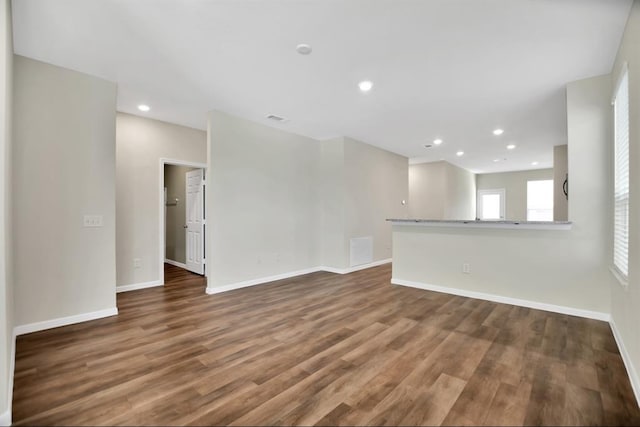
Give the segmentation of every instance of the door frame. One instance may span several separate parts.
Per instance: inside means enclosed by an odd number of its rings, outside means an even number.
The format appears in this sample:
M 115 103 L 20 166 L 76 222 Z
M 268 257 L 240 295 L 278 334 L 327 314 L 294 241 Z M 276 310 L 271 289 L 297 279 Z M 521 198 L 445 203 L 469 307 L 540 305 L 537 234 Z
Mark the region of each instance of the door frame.
M 164 215 L 165 204 L 164 201 L 164 169 L 165 165 L 183 166 L 201 169 L 203 169 L 206 178 L 207 172 L 207 163 L 192 162 L 167 158 L 160 158 L 159 163 L 159 178 L 158 195 L 159 203 L 158 207 L 159 219 L 159 248 L 158 252 L 159 266 L 159 282 L 163 287 L 165 283 L 164 276 L 164 269 L 166 237 L 165 233 L 166 231 L 166 219 Z M 203 236 L 205 247 L 207 242 L 208 227 L 205 227 Z M 206 270 L 206 263 L 205 265 L 205 272 Z
M 496 188 L 494 189 L 478 189 L 476 193 L 476 218 L 481 220 L 488 221 L 504 221 L 506 218 L 506 188 Z M 500 213 L 501 215 L 499 219 L 485 219 L 481 218 L 481 215 L 483 204 L 482 196 L 489 194 L 500 194 Z

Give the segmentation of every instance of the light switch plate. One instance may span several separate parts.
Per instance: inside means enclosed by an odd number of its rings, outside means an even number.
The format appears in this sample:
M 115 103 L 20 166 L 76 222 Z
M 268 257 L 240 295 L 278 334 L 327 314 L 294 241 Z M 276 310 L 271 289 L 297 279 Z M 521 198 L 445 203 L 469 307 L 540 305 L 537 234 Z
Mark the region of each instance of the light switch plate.
M 84 218 L 84 227 L 102 227 L 103 225 L 103 216 L 101 215 L 85 215 Z

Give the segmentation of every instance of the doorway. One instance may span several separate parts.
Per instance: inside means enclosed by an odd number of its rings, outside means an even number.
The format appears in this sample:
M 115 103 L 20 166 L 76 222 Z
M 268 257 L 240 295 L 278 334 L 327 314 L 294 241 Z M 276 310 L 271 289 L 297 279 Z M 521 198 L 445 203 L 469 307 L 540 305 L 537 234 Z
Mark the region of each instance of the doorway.
M 165 263 L 204 276 L 206 267 L 205 246 L 206 221 L 205 216 L 205 187 L 206 165 L 202 164 L 172 160 L 162 159 L 160 164 L 161 170 L 161 180 L 160 187 L 161 191 L 160 234 L 160 277 L 163 285 L 165 281 Z
M 505 189 L 485 189 L 477 191 L 477 198 L 476 219 L 486 221 L 500 221 L 505 219 Z

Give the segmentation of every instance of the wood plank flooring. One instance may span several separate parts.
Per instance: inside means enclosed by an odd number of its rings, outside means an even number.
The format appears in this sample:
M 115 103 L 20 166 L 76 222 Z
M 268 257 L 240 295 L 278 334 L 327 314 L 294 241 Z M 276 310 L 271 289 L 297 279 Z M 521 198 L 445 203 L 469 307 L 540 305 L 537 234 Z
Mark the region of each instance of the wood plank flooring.
M 13 415 L 17 425 L 431 425 L 639 425 L 640 413 L 608 323 L 391 285 L 389 264 L 343 276 L 322 272 L 211 296 L 204 295 L 204 279 L 173 266 L 166 266 L 167 286 L 118 294 L 119 316 L 22 336 L 17 341 Z

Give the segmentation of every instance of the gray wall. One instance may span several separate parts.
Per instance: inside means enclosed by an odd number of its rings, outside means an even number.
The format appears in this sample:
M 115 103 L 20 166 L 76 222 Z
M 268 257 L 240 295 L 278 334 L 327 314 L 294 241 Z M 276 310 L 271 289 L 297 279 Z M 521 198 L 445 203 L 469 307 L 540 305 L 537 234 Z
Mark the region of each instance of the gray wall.
M 640 367 L 640 309 L 640 170 L 640 50 L 638 44 L 640 37 L 640 2 L 634 1 L 631 13 L 615 63 L 612 75 L 612 82 L 616 82 L 625 62 L 629 63 L 630 105 L 630 165 L 630 212 L 629 271 L 628 284 L 626 288 L 620 285 L 618 281 L 614 279 L 611 289 L 612 299 L 612 317 L 621 338 L 624 348 L 630 357 L 631 366 L 628 368 L 637 388 L 639 384 L 638 374 Z M 613 134 L 609 133 L 607 141 L 609 159 L 613 154 Z M 612 251 L 607 251 L 607 262 L 612 265 Z M 613 194 L 612 180 L 609 180 L 609 193 Z M 613 225 L 611 221 L 608 225 L 608 231 L 612 234 Z M 573 181 L 573 165 L 570 161 L 571 178 Z M 573 196 L 573 187 L 570 187 L 570 203 Z M 612 222 L 613 212 L 610 208 L 608 213 Z M 611 115 L 611 108 L 602 113 Z M 569 214 L 572 215 L 572 206 L 570 205 Z M 608 94 L 611 98 L 612 91 Z M 636 393 L 640 392 L 636 387 Z
M 532 180 L 548 180 L 554 178 L 554 169 L 540 169 L 538 170 L 532 170 L 511 172 L 480 174 L 476 175 L 477 190 L 496 189 L 505 189 L 505 219 L 510 220 L 526 220 L 527 215 L 527 181 Z
M 565 143 L 564 145 L 555 146 L 553 153 L 554 165 L 553 169 L 554 189 L 554 220 L 559 221 L 564 221 L 568 220 L 568 200 L 563 191 L 563 185 L 568 173 L 568 147 Z
M 0 341 L 2 345 L 0 351 L 0 425 L 11 425 L 11 379 L 13 375 L 13 360 L 12 349 L 14 345 L 12 334 L 13 326 L 13 290 L 11 246 L 12 242 L 11 211 L 11 143 L 12 77 L 13 57 L 11 15 L 11 3 L 7 0 L 0 0 L 0 21 L 2 29 L 0 33 L 0 73 L 3 77 L 0 81 L 0 163 L 2 171 L 0 175 L 0 227 L 2 231 L 0 235 Z
M 186 238 L 184 226 L 186 223 L 186 173 L 195 169 L 195 168 L 173 165 L 165 165 L 164 170 L 164 185 L 167 190 L 166 223 L 165 226 L 165 258 L 174 261 L 185 264 L 186 260 Z M 174 205 L 176 197 L 179 201 Z
M 160 281 L 160 252 L 161 238 L 159 206 L 163 197 L 160 187 L 163 170 L 160 163 L 161 158 L 206 164 L 206 135 L 203 131 L 122 113 L 117 113 L 116 151 L 116 177 L 117 181 L 116 194 L 117 221 L 116 232 L 117 286 Z M 135 268 L 133 261 L 137 258 L 141 260 L 141 268 Z
M 115 308 L 115 129 L 116 85 L 108 81 L 15 55 L 14 65 L 13 166 L 13 229 L 17 237 L 14 241 L 15 317 L 17 325 L 21 325 L 102 310 Z M 103 215 L 104 226 L 100 228 L 83 227 L 83 215 Z

